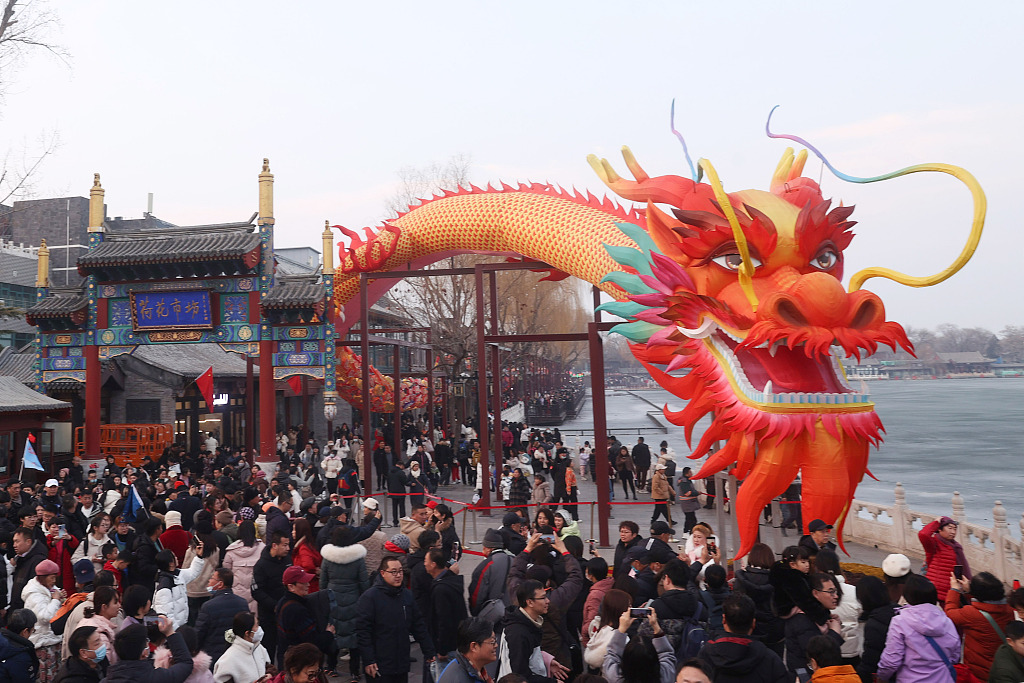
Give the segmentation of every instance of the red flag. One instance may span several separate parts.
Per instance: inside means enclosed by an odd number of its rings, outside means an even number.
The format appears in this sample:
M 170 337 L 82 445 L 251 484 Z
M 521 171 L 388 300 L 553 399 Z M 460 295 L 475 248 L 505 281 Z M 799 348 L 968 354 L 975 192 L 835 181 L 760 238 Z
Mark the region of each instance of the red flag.
M 195 383 L 203 397 L 207 405 L 207 410 L 212 412 L 214 407 L 213 398 L 213 369 L 211 365 L 209 369 L 196 378 Z
M 290 387 L 296 395 L 302 395 L 302 376 L 294 376 L 287 378 L 287 382 Z
M 34 443 L 35 443 L 36 439 L 36 437 L 31 433 L 29 433 L 27 438 L 29 442 Z

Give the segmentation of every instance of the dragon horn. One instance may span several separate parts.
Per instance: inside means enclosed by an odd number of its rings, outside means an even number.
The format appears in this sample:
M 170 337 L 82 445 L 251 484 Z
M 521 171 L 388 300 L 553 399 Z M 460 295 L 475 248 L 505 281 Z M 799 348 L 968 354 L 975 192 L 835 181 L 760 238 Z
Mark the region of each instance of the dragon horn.
M 637 182 L 642 183 L 649 180 L 649 176 L 642 168 L 637 161 L 634 155 L 628 146 L 623 146 L 621 152 L 625 162 L 630 171 L 633 175 Z

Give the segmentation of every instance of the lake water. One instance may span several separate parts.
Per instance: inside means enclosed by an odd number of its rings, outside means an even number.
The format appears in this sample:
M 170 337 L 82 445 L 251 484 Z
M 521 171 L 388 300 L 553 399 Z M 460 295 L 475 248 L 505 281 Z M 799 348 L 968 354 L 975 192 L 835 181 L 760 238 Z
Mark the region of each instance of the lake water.
M 962 493 L 969 521 L 990 526 L 994 501 L 1003 501 L 1012 535 L 1019 535 L 1019 525 L 1024 505 L 1024 378 L 988 378 L 984 379 L 876 381 L 867 384 L 886 430 L 884 445 L 870 456 L 869 468 L 878 481 L 866 477 L 855 494 L 858 499 L 891 505 L 895 483 L 903 482 L 909 507 L 917 511 L 949 514 L 953 490 Z M 660 407 L 666 403 L 677 411 L 684 401 L 661 389 L 627 392 L 609 390 L 606 401 L 609 430 L 625 444 L 635 443 L 638 432 L 653 446 L 665 438 L 676 451 L 680 463 L 688 452 L 681 427 L 668 424 L 660 415 Z M 563 431 L 581 430 L 590 439 L 593 427 L 592 404 L 588 399 L 579 417 L 564 424 Z M 694 428 L 694 446 L 711 420 L 705 418 Z M 655 420 L 668 427 L 667 434 L 653 429 Z

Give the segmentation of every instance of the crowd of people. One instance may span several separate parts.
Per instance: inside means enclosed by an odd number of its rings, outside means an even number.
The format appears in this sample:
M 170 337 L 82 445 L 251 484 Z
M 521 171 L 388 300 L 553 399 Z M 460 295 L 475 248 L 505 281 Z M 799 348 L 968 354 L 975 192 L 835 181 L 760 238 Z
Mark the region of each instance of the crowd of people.
M 504 425 L 511 436 L 504 469 L 493 481 L 508 506 L 499 524 L 483 533 L 483 556 L 472 571 L 462 572 L 463 548 L 452 509 L 430 493 L 453 481 L 480 482 L 459 466 L 463 452 L 480 455 L 471 426 L 453 443 L 415 425 L 397 456 L 380 438 L 372 447 L 375 473 L 394 504 L 394 529 L 383 531 L 382 502 L 362 494 L 358 439 L 343 431 L 321 448 L 312 437 L 301 447 L 282 433 L 278 462 L 268 473 L 210 438 L 196 455 L 172 446 L 159 460 L 138 468 L 119 466 L 113 457 L 84 469 L 79 461 L 35 488 L 11 478 L 0 492 L 0 546 L 6 553 L 0 590 L 5 628 L 0 629 L 0 682 L 311 683 L 346 677 L 352 682 L 406 683 L 413 667 L 426 683 L 692 683 L 708 681 L 1024 681 L 1024 593 L 987 572 L 972 573 L 951 518 L 940 518 L 920 530 L 926 568 L 916 574 L 904 555 L 888 556 L 881 577 L 843 572 L 827 522 L 812 519 L 799 543 L 782 549 L 756 544 L 743 563 L 725 563 L 711 528 L 696 513 L 715 498 L 695 486 L 688 467 L 677 473 L 666 442 L 654 454 L 641 438 L 631 449 L 611 439 L 609 472 L 626 495 L 647 491 L 655 508 L 649 524 L 621 521 L 611 562 L 580 535 L 577 480 L 595 476 L 593 449 L 571 454 L 558 434 Z M 678 501 L 684 521 L 677 535 L 671 513 Z

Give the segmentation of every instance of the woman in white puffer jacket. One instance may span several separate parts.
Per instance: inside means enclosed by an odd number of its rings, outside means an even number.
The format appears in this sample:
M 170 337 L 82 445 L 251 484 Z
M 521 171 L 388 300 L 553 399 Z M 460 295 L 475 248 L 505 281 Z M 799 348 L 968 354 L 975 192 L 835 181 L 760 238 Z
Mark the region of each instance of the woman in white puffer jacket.
M 45 560 L 36 567 L 36 576 L 25 585 L 22 591 L 22 598 L 25 608 L 30 609 L 37 617 L 37 626 L 28 639 L 38 648 L 43 648 L 54 645 L 60 645 L 62 638 L 52 632 L 50 621 L 56 614 L 65 597 L 54 587 L 60 570 L 54 561 Z
M 263 632 L 255 615 L 251 613 L 238 613 L 234 619 L 232 629 L 225 632 L 224 637 L 231 645 L 217 661 L 213 670 L 214 682 L 219 683 L 249 683 L 259 680 L 265 673 L 271 658 L 261 643 Z

